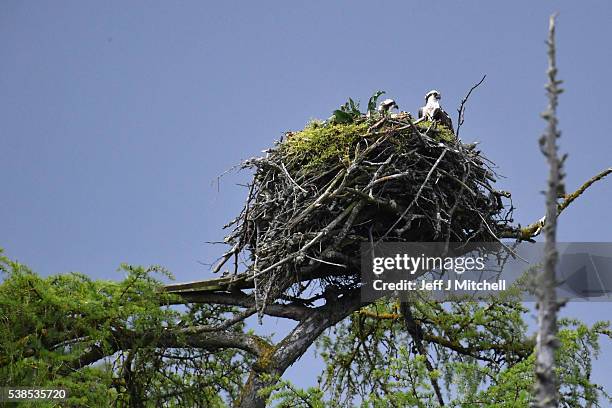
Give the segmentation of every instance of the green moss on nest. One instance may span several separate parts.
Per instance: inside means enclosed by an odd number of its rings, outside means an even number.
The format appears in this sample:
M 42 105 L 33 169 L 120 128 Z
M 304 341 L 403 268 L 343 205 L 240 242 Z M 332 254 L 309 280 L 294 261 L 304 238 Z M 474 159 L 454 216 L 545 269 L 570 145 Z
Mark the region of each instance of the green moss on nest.
M 363 137 L 367 132 L 368 124 L 365 122 L 346 124 L 324 124 L 320 122 L 314 121 L 305 126 L 304 130 L 291 134 L 288 138 L 282 145 L 284 152 L 289 159 L 295 159 L 300 161 L 310 167 L 316 167 L 330 162 L 349 161 L 352 157 L 354 147 Z
M 455 142 L 456 138 L 452 130 L 448 129 L 445 125 L 438 124 L 433 127 L 430 133 L 433 139 L 443 142 Z M 427 121 L 424 121 L 417 124 L 417 126 L 420 130 L 424 132 L 431 126 L 431 122 Z
M 341 163 L 350 163 L 354 156 L 355 146 L 367 135 L 368 127 L 373 124 L 365 119 L 351 123 L 340 123 L 312 121 L 301 131 L 288 133 L 287 138 L 280 146 L 280 150 L 286 161 L 301 164 L 303 172 Z M 428 135 L 436 141 L 448 143 L 456 142 L 456 138 L 451 130 L 441 124 L 437 124 L 430 129 Z M 408 137 L 413 132 L 407 128 L 397 133 L 394 141 L 401 151 L 403 145 L 402 141 L 404 137 Z M 424 121 L 416 125 L 423 133 L 430 128 L 431 122 Z

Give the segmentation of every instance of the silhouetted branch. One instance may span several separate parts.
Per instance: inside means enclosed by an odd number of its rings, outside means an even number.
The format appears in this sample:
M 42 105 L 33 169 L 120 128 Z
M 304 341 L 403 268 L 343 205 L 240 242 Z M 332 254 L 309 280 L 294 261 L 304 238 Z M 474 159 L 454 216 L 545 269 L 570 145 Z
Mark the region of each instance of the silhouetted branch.
M 473 86 L 462 100 L 459 108 L 458 109 L 458 115 L 457 128 L 455 133 L 457 138 L 459 138 L 460 129 L 464 122 L 465 118 L 465 106 L 471 94 L 476 88 L 482 84 L 486 77 L 486 73 L 477 84 Z

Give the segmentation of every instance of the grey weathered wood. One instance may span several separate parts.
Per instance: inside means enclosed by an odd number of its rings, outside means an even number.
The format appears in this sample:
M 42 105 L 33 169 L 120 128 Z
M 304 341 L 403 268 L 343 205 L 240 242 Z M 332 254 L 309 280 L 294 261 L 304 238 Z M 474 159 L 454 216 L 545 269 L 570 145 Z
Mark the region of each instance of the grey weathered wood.
M 559 86 L 561 82 L 557 80 L 557 73 L 555 51 L 555 15 L 550 17 L 548 42 L 548 83 L 546 87 L 549 103 L 547 109 L 542 115 L 548 124 L 545 133 L 540 140 L 541 147 L 549 166 L 548 187 L 546 193 L 546 222 L 544 226 L 545 240 L 545 253 L 544 266 L 537 279 L 537 286 L 538 328 L 536 342 L 535 380 L 535 406 L 539 408 L 553 408 L 558 406 L 558 383 L 554 372 L 555 364 L 555 351 L 558 347 L 557 332 L 557 313 L 559 306 L 556 295 L 556 289 L 555 270 L 558 259 L 558 254 L 556 249 L 557 199 L 559 192 L 563 190 L 563 183 L 562 160 L 558 156 L 557 140 L 560 135 L 556 112 L 558 101 L 558 96 L 562 91 Z

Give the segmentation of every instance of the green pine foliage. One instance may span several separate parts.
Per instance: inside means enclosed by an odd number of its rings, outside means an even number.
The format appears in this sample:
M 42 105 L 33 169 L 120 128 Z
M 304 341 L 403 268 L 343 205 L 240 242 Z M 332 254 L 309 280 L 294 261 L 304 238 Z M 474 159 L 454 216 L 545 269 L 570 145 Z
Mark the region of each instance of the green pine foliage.
M 236 351 L 225 350 L 212 354 L 186 347 L 167 349 L 152 346 L 169 331 L 180 326 L 212 324 L 233 310 L 226 307 L 194 306 L 181 311 L 169 306 L 173 299 L 159 292 L 160 284 L 153 274 L 169 275 L 163 268 L 155 266 L 147 268 L 122 265 L 120 271 L 126 276 L 120 281 L 93 280 L 82 274 L 74 273 L 41 277 L 22 264 L 10 260 L 0 253 L 0 269 L 3 281 L 0 285 L 0 386 L 31 386 L 68 389 L 69 397 L 61 406 L 87 407 L 124 406 L 158 406 L 163 401 L 169 406 L 192 406 L 225 407 L 228 400 L 236 398 L 249 361 Z M 80 368 L 79 359 L 98 352 L 111 356 Z M 128 338 L 132 343 L 132 348 L 126 351 L 116 351 L 119 340 Z M 30 402 L 19 406 L 56 406 L 52 403 Z M 243 330 L 239 324 L 235 330 Z

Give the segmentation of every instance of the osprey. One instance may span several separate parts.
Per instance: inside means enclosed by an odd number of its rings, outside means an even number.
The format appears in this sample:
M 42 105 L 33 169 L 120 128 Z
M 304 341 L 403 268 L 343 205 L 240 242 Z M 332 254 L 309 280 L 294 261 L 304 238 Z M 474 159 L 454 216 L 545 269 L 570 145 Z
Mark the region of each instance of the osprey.
M 396 103 L 393 99 L 384 99 L 386 100 L 382 101 L 378 108 L 378 110 L 381 114 L 386 115 L 390 110 L 394 108 L 399 109 L 397 104 Z
M 418 118 L 422 120 L 437 121 L 452 131 L 453 130 L 452 121 L 450 117 L 441 107 L 439 101 L 441 98 L 441 94 L 436 90 L 430 90 L 425 96 L 426 105 L 418 109 Z

